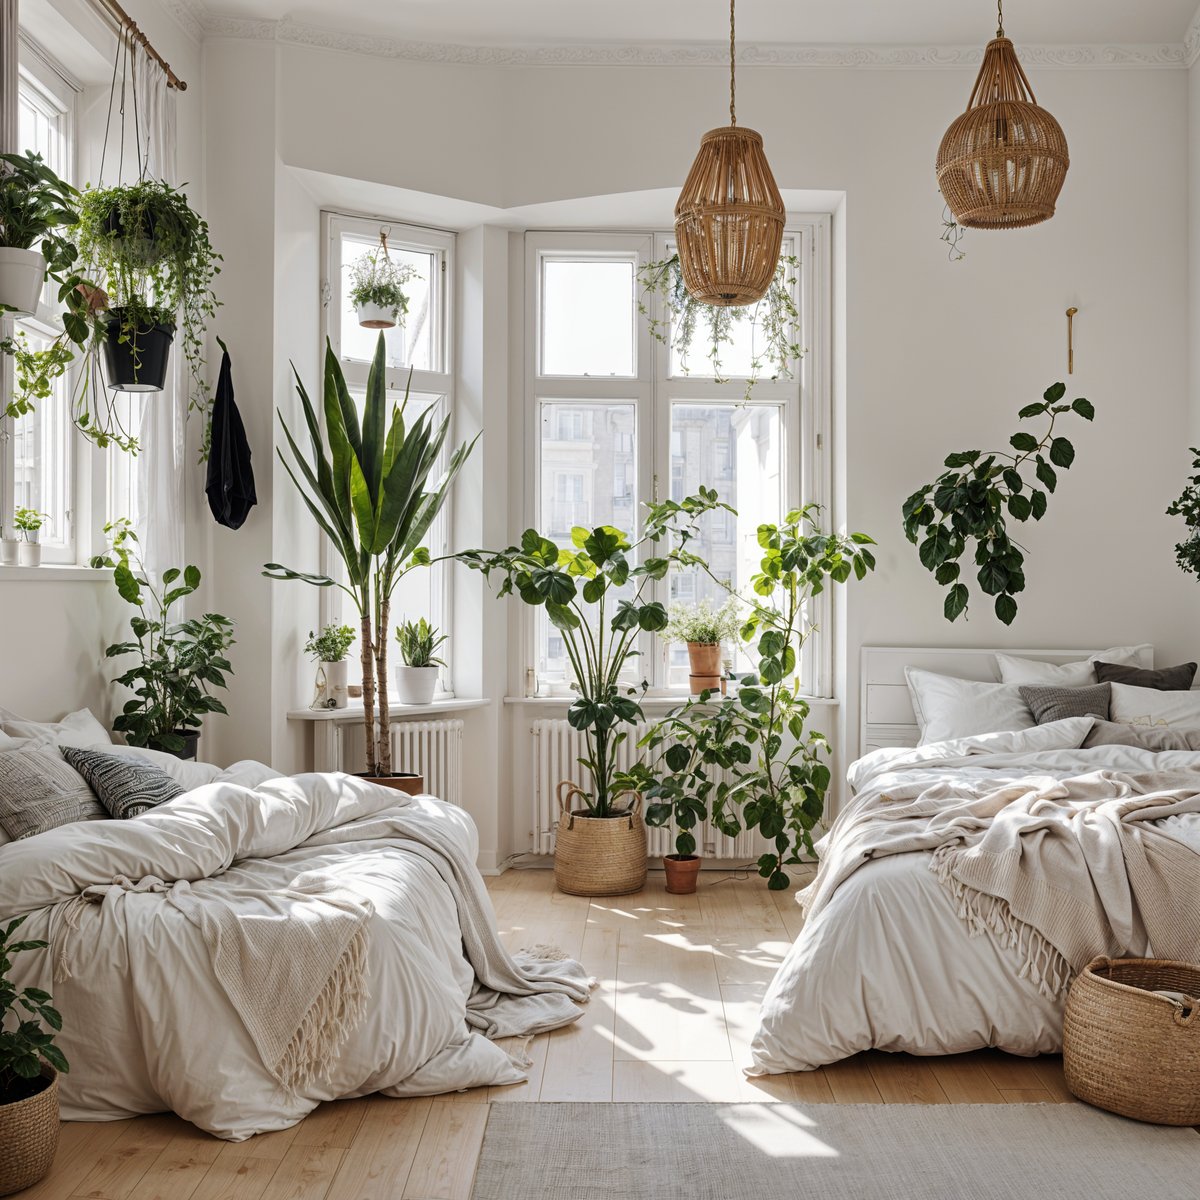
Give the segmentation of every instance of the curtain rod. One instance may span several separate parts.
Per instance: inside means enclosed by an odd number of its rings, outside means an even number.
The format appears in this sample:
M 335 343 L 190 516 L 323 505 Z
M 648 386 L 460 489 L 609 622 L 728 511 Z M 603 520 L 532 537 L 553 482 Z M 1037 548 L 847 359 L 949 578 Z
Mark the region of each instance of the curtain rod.
M 158 64 L 165 74 L 168 86 L 182 92 L 187 90 L 187 83 L 179 78 L 150 42 L 147 36 L 116 0 L 95 0 L 99 7 L 106 10 L 108 16 L 113 19 L 139 43 L 150 57 Z

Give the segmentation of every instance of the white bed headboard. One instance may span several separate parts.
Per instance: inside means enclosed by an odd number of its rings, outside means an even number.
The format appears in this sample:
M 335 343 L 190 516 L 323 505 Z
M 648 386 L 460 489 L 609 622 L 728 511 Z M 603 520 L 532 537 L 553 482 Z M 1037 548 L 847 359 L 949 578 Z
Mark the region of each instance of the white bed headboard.
M 905 676 L 905 667 L 912 667 L 971 680 L 1000 682 L 994 655 L 1000 653 L 1057 664 L 1082 660 L 1101 651 L 1095 648 L 1082 650 L 968 649 L 866 646 L 861 649 L 860 680 L 860 754 L 885 746 L 914 746 L 919 739 L 919 730 Z

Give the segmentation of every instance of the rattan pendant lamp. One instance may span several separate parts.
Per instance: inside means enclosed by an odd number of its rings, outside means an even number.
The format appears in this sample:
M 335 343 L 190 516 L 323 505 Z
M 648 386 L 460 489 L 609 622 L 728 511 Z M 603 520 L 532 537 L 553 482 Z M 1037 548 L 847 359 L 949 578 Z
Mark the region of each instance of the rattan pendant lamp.
M 943 196 L 959 226 L 989 229 L 1015 228 L 1036 224 L 1051 218 L 1069 165 L 1067 142 L 1057 119 L 1036 104 L 1034 93 L 1016 55 L 1012 42 L 1004 36 L 1002 0 L 997 1 L 997 37 L 989 42 L 966 111 L 952 123 L 942 139 L 937 158 L 937 180 Z
M 736 124 L 735 27 L 735 0 L 730 0 L 730 125 L 707 131 L 675 207 L 675 228 L 682 279 L 689 293 L 698 301 L 715 306 L 744 306 L 757 302 L 766 294 L 778 265 L 785 221 L 785 208 L 763 149 L 761 134 Z

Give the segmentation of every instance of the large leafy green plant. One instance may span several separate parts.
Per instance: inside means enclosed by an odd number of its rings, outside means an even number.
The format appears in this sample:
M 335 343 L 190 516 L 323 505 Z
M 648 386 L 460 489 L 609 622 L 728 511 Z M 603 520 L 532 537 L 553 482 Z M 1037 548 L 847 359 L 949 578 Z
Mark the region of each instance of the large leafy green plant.
M 620 785 L 640 790 L 649 801 L 645 818 L 650 825 L 677 827 L 676 853 L 686 857 L 696 852 L 694 829 L 707 818 L 726 836 L 735 837 L 744 829 L 756 829 L 775 846 L 758 860 L 758 869 L 772 890 L 785 888 L 790 880 L 784 868 L 814 853 L 812 833 L 822 815 L 832 773 L 823 760 L 830 748 L 824 733 L 806 728 L 811 706 L 801 693 L 798 669 L 802 648 L 812 633 L 811 602 L 829 584 L 864 578 L 875 566 L 871 538 L 858 532 L 847 536 L 825 533 L 818 523 L 819 507 L 811 505 L 789 512 L 781 523 L 759 526 L 760 566 L 749 582 L 749 592 L 739 597 L 748 612 L 740 632 L 743 641 L 753 646 L 756 663 L 755 677 L 741 684 L 735 697 L 722 701 L 707 691 L 688 701 L 650 729 L 641 742 L 654 758 L 637 764 L 619 778 Z
M 710 490 L 702 489 L 695 497 L 649 505 L 641 533 L 633 537 L 611 526 L 572 529 L 572 545 L 562 547 L 532 528 L 524 531 L 519 544 L 500 551 L 471 550 L 455 557 L 488 577 L 494 572 L 502 578 L 497 596 L 513 594 L 532 607 L 544 607 L 551 623 L 560 631 L 573 675 L 574 699 L 566 715 L 571 726 L 584 734 L 588 753 L 578 761 L 589 777 L 590 785 L 580 789 L 586 811 L 595 818 L 616 815 L 621 797 L 632 789 L 618 786 L 616 752 L 628 736 L 628 727 L 645 718 L 640 702 L 648 685 L 622 684 L 622 674 L 637 652 L 638 633 L 664 630 L 669 618 L 663 603 L 646 596 L 652 581 L 664 579 L 672 563 L 699 563 L 686 548 L 702 515 L 718 508 L 733 511 Z
M 112 538 L 111 553 L 92 559 L 92 566 L 112 568 L 118 594 L 139 611 L 129 622 L 135 640 L 113 644 L 106 649 L 108 659 L 136 653 L 139 661 L 114 681 L 136 692 L 114 721 L 114 730 L 123 733 L 130 744 L 177 754 L 187 745 L 180 732 L 200 728 L 203 715 L 228 711 L 209 689 L 226 687 L 225 675 L 233 671 L 225 653 L 234 642 L 231 620 L 214 612 L 173 624 L 170 610 L 198 589 L 202 575 L 195 565 L 166 569 L 157 582 L 144 568 L 138 554 L 138 538 L 125 520 L 106 527 Z
M 54 1042 L 54 1034 L 62 1029 L 61 1015 L 51 1005 L 51 996 L 43 990 L 32 987 L 18 989 L 10 977 L 13 956 L 19 953 L 48 948 L 45 940 L 13 941 L 13 935 L 27 918 L 20 916 L 8 922 L 0 934 L 0 1104 L 10 1103 L 34 1094 L 43 1059 L 62 1074 L 69 1072 L 68 1061 Z
M 1175 545 L 1176 559 L 1181 569 L 1200 576 L 1200 473 L 1189 476 L 1188 485 L 1183 492 L 1166 510 L 1167 515 L 1183 517 L 1189 531 L 1188 537 Z M 1200 469 L 1200 449 L 1193 447 L 1189 449 L 1193 456 L 1192 470 Z
M 1009 438 L 1012 452 L 968 450 L 950 454 L 943 461 L 948 470 L 907 498 L 902 510 L 906 538 L 919 546 L 920 561 L 947 590 L 943 614 L 951 623 L 967 611 L 971 593 L 963 580 L 960 559 L 973 544 L 977 583 L 984 593 L 994 597 L 995 614 L 1004 624 L 1011 624 L 1018 612 L 1015 596 L 1025 589 L 1024 550 L 1009 535 L 1006 518 L 1041 521 L 1047 511 L 1047 494 L 1056 491 L 1059 469 L 1068 470 L 1076 458 L 1073 443 L 1054 431 L 1059 416 L 1072 413 L 1092 422 L 1095 414 L 1093 405 L 1084 398 L 1061 404 L 1066 388 L 1060 381 L 1047 389 L 1041 402 L 1029 404 L 1019 411 L 1020 420 L 1046 418 L 1046 427 L 1040 437 L 1021 430 Z
M 430 486 L 429 481 L 449 431 L 449 415 L 436 425 L 430 409 L 406 427 L 403 406 L 388 402 L 385 338 L 381 331 L 369 373 L 361 422 L 332 345 L 326 340 L 323 404 L 324 428 L 298 373 L 295 378 L 310 440 L 310 454 L 302 451 L 280 411 L 279 417 L 289 451 L 278 450 L 279 458 L 307 507 L 345 567 L 344 580 L 298 571 L 277 563 L 266 563 L 263 574 L 275 579 L 298 580 L 320 587 L 338 587 L 350 597 L 359 615 L 366 746 L 368 775 L 383 776 L 392 774 L 388 688 L 388 651 L 391 596 L 403 575 L 432 561 L 422 542 L 479 436 L 457 447 L 440 477 Z

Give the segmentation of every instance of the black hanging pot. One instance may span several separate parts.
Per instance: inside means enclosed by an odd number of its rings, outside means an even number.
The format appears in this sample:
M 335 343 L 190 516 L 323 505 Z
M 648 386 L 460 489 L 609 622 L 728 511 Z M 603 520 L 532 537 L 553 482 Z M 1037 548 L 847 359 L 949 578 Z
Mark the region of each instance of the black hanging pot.
M 113 308 L 107 317 L 104 356 L 109 389 L 114 391 L 137 392 L 161 391 L 164 386 L 175 328 L 174 324 L 158 322 L 126 328 L 124 308 Z

